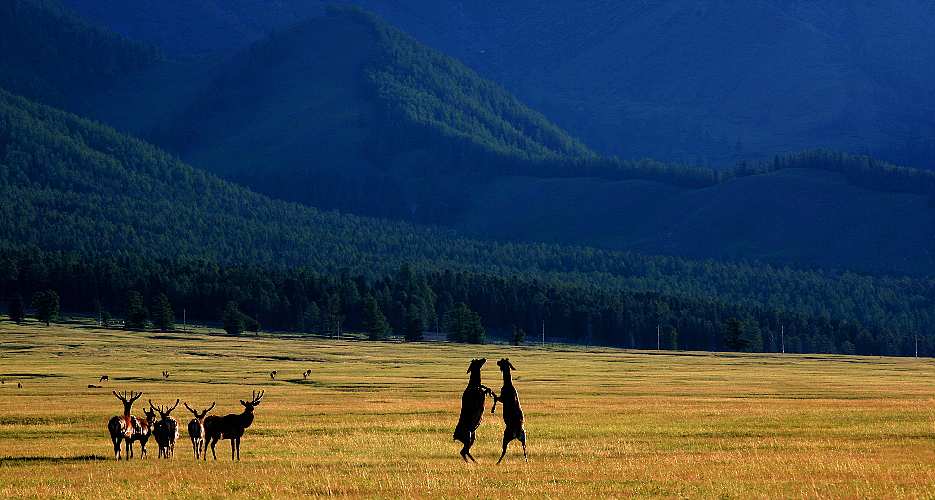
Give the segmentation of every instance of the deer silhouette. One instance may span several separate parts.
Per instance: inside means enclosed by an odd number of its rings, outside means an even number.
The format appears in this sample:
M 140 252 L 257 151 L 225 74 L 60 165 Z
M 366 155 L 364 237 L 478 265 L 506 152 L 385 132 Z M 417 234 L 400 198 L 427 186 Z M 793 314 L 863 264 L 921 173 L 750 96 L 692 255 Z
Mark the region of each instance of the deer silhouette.
M 245 408 L 241 414 L 230 414 L 223 416 L 210 416 L 204 419 L 206 446 L 210 443 L 213 459 L 217 460 L 215 448 L 218 441 L 224 439 L 231 441 L 232 460 L 240 460 L 240 443 L 246 429 L 250 427 L 254 420 L 254 410 L 260 403 L 266 391 L 254 392 L 250 403 L 240 400 L 240 404 Z
M 458 423 L 453 434 L 453 439 L 464 443 L 460 454 L 465 462 L 469 460 L 476 463 L 474 457 L 469 452 L 476 439 L 476 430 L 480 425 L 483 415 L 486 396 L 491 393 L 490 389 L 481 384 L 481 368 L 486 362 L 486 358 L 472 359 L 467 371 L 470 375 L 468 384 L 462 395 L 462 405 Z
M 131 452 L 132 441 L 131 441 L 134 431 L 134 423 L 135 419 L 131 414 L 132 404 L 143 395 L 131 391 L 129 397 L 125 391 L 122 395 L 113 390 L 113 395 L 123 403 L 124 410 L 122 415 L 115 416 L 110 419 L 108 423 L 108 430 L 114 447 L 115 459 L 120 460 L 120 443 L 125 440 L 126 450 L 126 459 L 129 460 Z
M 109 379 L 108 375 L 102 375 L 99 380 L 99 384 L 100 383 L 104 381 L 109 381 Z
M 205 444 L 205 432 L 204 421 L 205 417 L 215 406 L 217 402 L 212 402 L 211 406 L 200 412 L 190 407 L 187 403 L 184 403 L 185 408 L 193 414 L 194 418 L 189 422 L 187 427 L 192 446 L 195 459 L 198 460 L 202 454 L 202 448 Z M 205 449 L 205 456 L 207 450 Z
M 159 447 L 159 457 L 168 459 L 174 455 L 174 447 L 179 435 L 178 424 L 175 418 L 171 417 L 171 413 L 178 405 L 180 401 L 179 398 L 172 407 L 154 406 L 151 400 L 149 402 L 151 407 L 160 414 L 160 420 L 154 424 L 153 435 L 156 440 Z
M 271 380 L 275 380 L 275 378 L 278 373 L 276 370 L 274 370 L 269 373 Z
M 495 410 L 498 401 L 502 406 L 502 413 L 505 426 L 502 444 L 502 452 L 497 464 L 502 461 L 507 451 L 508 444 L 514 439 L 520 440 L 523 448 L 524 460 L 528 461 L 526 446 L 526 433 L 524 427 L 524 416 L 516 390 L 512 382 L 511 370 L 516 370 L 507 357 L 497 363 L 503 375 L 503 385 L 499 396 L 494 395 L 494 405 L 491 412 Z
M 303 379 L 306 381 L 309 375 L 310 377 L 311 371 L 312 370 L 308 369 L 304 372 L 303 373 Z

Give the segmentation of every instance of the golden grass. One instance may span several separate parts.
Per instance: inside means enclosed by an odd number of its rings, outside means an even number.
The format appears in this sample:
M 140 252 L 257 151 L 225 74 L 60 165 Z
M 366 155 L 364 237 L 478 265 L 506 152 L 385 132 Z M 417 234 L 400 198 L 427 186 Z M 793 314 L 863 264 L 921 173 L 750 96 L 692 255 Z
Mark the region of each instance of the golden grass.
M 332 495 L 376 497 L 553 497 L 578 496 L 749 497 L 935 497 L 932 394 L 935 387 L 935 364 L 932 360 L 830 356 L 787 356 L 686 353 L 668 354 L 602 349 L 378 343 L 307 338 L 235 338 L 203 332 L 167 335 L 96 329 L 87 325 L 17 327 L 4 322 L 0 332 L 0 448 L 0 497 L 296 497 Z M 241 463 L 231 463 L 227 441 L 218 444 L 218 462 L 194 463 L 184 427 L 190 416 L 181 405 L 175 413 L 184 430 L 174 460 L 157 460 L 155 442 L 150 442 L 150 459 L 114 462 L 106 428 L 107 419 L 121 410 L 110 389 L 144 391 L 133 412 L 139 415 L 147 398 L 163 404 L 179 398 L 201 407 L 217 399 L 216 413 L 240 412 L 238 400 L 248 398 L 252 389 L 265 389 L 267 395 L 243 441 Z M 497 467 L 502 420 L 487 413 L 473 452 L 480 465 L 463 464 L 452 436 L 470 358 L 484 356 L 490 360 L 484 371 L 485 383 L 499 391 L 500 379 L 493 360 L 509 356 L 518 369 L 514 376 L 527 417 L 530 461 L 524 464 L 518 443 Z M 87 389 L 103 372 L 111 376 L 104 389 Z M 172 372 L 168 382 L 160 379 L 163 368 Z M 279 370 L 278 381 L 270 381 L 268 371 Z M 300 374 L 307 368 L 313 371 L 307 383 Z

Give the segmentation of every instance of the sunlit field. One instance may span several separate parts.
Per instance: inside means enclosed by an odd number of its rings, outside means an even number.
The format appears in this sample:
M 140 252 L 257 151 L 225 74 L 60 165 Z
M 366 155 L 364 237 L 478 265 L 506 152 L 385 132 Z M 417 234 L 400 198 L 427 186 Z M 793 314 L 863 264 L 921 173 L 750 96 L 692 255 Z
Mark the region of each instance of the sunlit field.
M 852 497 L 935 496 L 935 363 L 928 359 L 667 353 L 561 347 L 460 346 L 443 343 L 407 344 L 262 335 L 236 338 L 206 331 L 165 334 L 103 330 L 84 325 L 17 327 L 5 322 L 0 332 L 0 497 L 35 496 L 151 498 L 340 496 L 535 497 L 583 496 L 748 497 L 805 496 Z M 218 460 L 195 463 L 185 429 L 191 416 L 181 405 L 173 414 L 181 423 L 181 436 L 172 460 L 157 460 L 155 440 L 148 442 L 149 457 L 115 462 L 106 427 L 108 418 L 123 411 L 111 389 L 144 391 L 133 412 L 140 417 L 148 399 L 159 405 L 178 399 L 200 408 L 217 400 L 215 415 L 241 411 L 238 401 L 263 388 L 267 392 L 242 443 L 240 463 L 231 463 L 229 441 L 218 443 Z M 469 360 L 487 356 L 483 382 L 499 392 L 501 378 L 494 361 L 508 356 L 518 370 L 513 375 L 526 415 L 530 460 L 524 464 L 521 449 L 515 441 L 502 465 L 496 465 L 503 426 L 500 413 L 486 413 L 473 453 L 479 464 L 464 464 L 452 439 Z M 103 373 L 111 379 L 91 389 Z

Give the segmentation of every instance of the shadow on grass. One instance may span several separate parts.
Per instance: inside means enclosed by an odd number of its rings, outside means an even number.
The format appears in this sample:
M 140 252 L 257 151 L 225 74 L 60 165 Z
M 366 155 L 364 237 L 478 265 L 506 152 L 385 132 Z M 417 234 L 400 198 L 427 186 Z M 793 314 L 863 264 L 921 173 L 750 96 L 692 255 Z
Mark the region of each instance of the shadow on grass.
M 37 464 L 60 464 L 90 462 L 112 460 L 112 458 L 98 455 L 83 455 L 85 456 L 67 457 L 44 457 L 34 456 L 12 457 L 0 457 L 0 467 Z

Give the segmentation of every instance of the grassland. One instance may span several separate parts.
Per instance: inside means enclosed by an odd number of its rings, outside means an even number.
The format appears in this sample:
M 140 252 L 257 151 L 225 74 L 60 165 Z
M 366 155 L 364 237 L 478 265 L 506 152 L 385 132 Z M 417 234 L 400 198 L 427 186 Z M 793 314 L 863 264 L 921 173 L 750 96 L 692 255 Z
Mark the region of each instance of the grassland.
M 79 324 L 46 328 L 34 324 L 18 327 L 5 322 L 0 328 L 0 497 L 54 496 L 80 498 L 145 496 L 149 498 L 348 496 L 536 497 L 553 496 L 775 497 L 780 496 L 859 497 L 935 497 L 935 453 L 933 449 L 935 361 L 927 359 L 667 353 L 557 347 L 462 346 L 437 343 L 407 344 L 265 336 L 236 338 L 202 331 L 164 334 L 102 330 Z M 150 459 L 114 462 L 105 422 L 121 409 L 110 389 L 144 391 L 133 413 L 139 414 L 148 397 L 161 404 L 180 398 L 200 407 L 217 399 L 216 414 L 237 411 L 253 389 L 265 389 L 267 394 L 243 442 L 241 463 L 231 463 L 227 441 L 218 444 L 218 462 L 194 463 L 184 433 L 174 460 L 157 460 L 152 441 Z M 500 415 L 485 417 L 474 452 L 480 465 L 463 464 L 451 439 L 470 357 L 511 358 L 527 418 L 530 461 L 524 464 L 517 446 L 498 467 Z M 499 389 L 499 372 L 488 362 L 484 382 Z M 88 389 L 104 372 L 111 377 L 100 389 Z M 184 425 L 190 416 L 182 408 L 174 414 Z M 278 381 L 270 381 L 268 371 L 279 371 Z M 306 368 L 313 371 L 307 382 L 300 375 Z M 170 370 L 170 380 L 161 380 L 161 370 Z

